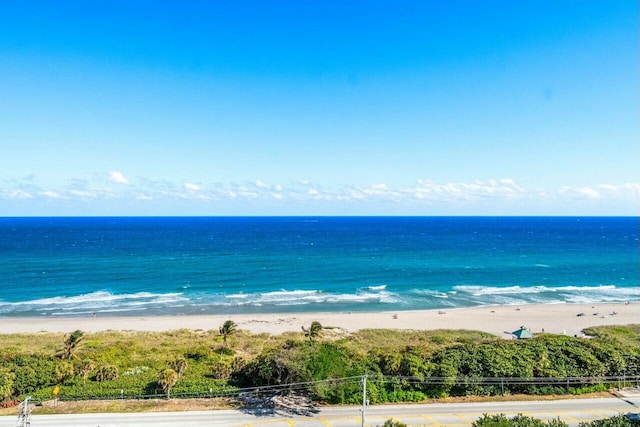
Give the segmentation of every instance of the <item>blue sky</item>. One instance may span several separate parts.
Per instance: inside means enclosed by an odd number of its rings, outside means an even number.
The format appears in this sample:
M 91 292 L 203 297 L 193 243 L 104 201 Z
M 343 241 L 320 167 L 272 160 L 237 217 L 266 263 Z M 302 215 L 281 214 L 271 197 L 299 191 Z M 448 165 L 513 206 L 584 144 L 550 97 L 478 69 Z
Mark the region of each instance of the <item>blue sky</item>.
M 0 215 L 638 215 L 640 209 L 638 1 L 455 1 L 209 1 L 91 1 L 0 1 Z

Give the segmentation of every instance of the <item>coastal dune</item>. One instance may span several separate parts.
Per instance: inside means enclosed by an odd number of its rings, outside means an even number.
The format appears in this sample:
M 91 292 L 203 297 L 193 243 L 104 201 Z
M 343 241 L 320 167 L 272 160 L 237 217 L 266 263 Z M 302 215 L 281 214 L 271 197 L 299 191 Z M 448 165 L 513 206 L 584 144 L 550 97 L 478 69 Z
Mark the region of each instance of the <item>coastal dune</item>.
M 513 338 L 511 333 L 523 326 L 535 334 L 544 332 L 549 333 L 581 336 L 583 329 L 591 326 L 632 324 L 640 322 L 640 304 L 634 302 L 622 304 L 548 304 L 513 306 L 499 306 L 438 310 L 426 310 L 387 312 L 297 313 L 194 315 L 105 317 L 22 317 L 0 318 L 0 333 L 69 332 L 78 329 L 88 332 L 112 330 L 163 331 L 180 329 L 207 330 L 216 329 L 227 320 L 234 320 L 240 329 L 256 333 L 280 334 L 289 331 L 300 331 L 302 326 L 307 326 L 313 321 L 318 321 L 325 327 L 336 327 L 351 332 L 364 329 L 390 329 L 413 330 L 456 329 L 479 330 L 509 339 Z

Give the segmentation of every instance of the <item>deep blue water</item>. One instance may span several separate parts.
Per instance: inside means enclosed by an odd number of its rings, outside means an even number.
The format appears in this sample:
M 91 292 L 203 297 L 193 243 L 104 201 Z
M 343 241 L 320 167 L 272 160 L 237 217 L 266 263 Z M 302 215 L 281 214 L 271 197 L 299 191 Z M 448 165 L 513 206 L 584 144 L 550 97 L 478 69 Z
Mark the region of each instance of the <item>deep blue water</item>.
M 559 217 L 219 217 L 93 218 L 0 218 L 0 316 L 43 315 L 146 314 L 320 311 L 365 311 L 460 307 L 501 304 L 626 301 L 639 299 L 639 218 Z

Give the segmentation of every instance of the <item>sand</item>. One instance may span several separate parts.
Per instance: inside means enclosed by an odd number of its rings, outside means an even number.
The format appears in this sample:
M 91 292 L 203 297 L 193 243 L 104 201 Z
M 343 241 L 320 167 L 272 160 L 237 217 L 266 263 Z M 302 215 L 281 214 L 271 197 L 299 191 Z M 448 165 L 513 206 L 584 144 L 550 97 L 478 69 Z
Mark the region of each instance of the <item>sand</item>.
M 236 321 L 238 328 L 257 333 L 267 332 L 273 334 L 279 334 L 288 331 L 300 331 L 302 326 L 308 327 L 312 321 L 317 321 L 326 327 L 337 327 L 350 331 L 372 328 L 401 329 L 406 330 L 463 329 L 484 331 L 508 339 L 512 338 L 511 332 L 523 326 L 535 334 L 543 332 L 556 334 L 581 335 L 583 329 L 590 326 L 640 324 L 640 303 L 625 304 L 550 304 L 511 306 L 479 307 L 459 309 L 386 312 L 317 313 L 294 313 L 235 315 L 200 315 L 150 316 L 65 318 L 60 317 L 20 318 L 0 318 L 0 333 L 30 333 L 42 331 L 55 332 L 68 332 L 78 329 L 88 332 L 113 330 L 162 331 L 181 329 L 217 330 L 226 320 Z

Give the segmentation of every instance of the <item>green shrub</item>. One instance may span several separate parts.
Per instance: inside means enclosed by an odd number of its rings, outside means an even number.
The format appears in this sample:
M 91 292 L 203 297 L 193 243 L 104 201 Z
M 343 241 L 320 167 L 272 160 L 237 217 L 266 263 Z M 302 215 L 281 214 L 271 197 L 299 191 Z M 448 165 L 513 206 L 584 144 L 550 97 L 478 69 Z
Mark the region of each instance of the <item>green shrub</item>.
M 118 368 L 113 365 L 104 365 L 99 367 L 96 371 L 95 378 L 96 381 L 101 382 L 114 380 L 118 378 Z
M 628 419 L 625 415 L 621 414 L 613 417 L 603 419 L 595 420 L 588 422 L 581 422 L 578 427 L 627 427 L 640 426 L 640 422 L 636 420 L 632 420 Z
M 472 427 L 550 427 L 568 427 L 568 424 L 559 419 L 548 420 L 546 423 L 539 419 L 519 414 L 509 418 L 503 414 L 492 414 L 494 415 L 483 414 L 482 417 L 472 423 Z
M 599 337 L 587 340 L 564 336 L 545 335 L 524 341 L 508 341 L 466 331 L 402 331 L 374 330 L 362 331 L 338 340 L 305 341 L 299 332 L 280 336 L 252 335 L 239 331 L 234 337 L 233 350 L 211 342 L 218 336 L 218 332 L 173 331 L 160 333 L 142 332 L 105 332 L 86 335 L 82 351 L 83 362 L 63 361 L 52 356 L 60 344 L 60 334 L 39 334 L 36 341 L 29 335 L 0 335 L 0 400 L 10 392 L 9 398 L 27 393 L 49 399 L 54 385 L 60 384 L 60 397 L 65 399 L 137 397 L 162 393 L 157 374 L 167 367 L 167 361 L 184 360 L 188 367 L 171 390 L 172 396 L 219 395 L 236 392 L 236 387 L 284 384 L 294 382 L 315 382 L 306 389 L 315 400 L 330 403 L 360 404 L 362 400 L 361 374 L 369 374 L 367 398 L 373 403 L 392 402 L 418 402 L 426 399 L 452 396 L 520 393 L 541 394 L 579 394 L 607 390 L 607 384 L 536 385 L 503 383 L 486 385 L 477 382 L 474 377 L 539 377 L 615 375 L 621 373 L 640 376 L 640 342 L 634 328 L 614 327 L 616 329 L 598 328 Z M 432 377 L 448 377 L 444 383 L 429 382 Z M 75 373 L 69 367 L 75 365 Z M 399 376 L 393 379 L 384 376 Z
M 72 363 L 63 361 L 62 361 L 56 365 L 55 372 L 56 382 L 59 384 L 65 384 L 70 382 L 73 378 L 75 373 L 75 369 Z
M 407 424 L 404 423 L 393 419 L 389 419 L 384 422 L 383 427 L 407 427 Z
M 30 393 L 36 390 L 38 386 L 38 378 L 36 372 L 32 367 L 28 366 L 21 366 L 16 368 L 15 373 L 14 387 L 17 395 L 21 395 L 25 394 Z
M 609 391 L 609 386 L 605 384 L 596 384 L 594 385 L 579 387 L 570 388 L 569 393 L 575 395 L 579 395 L 598 392 L 605 392 Z
M 6 368 L 0 368 L 0 401 L 7 399 L 13 396 L 14 392 L 14 384 L 16 376 L 15 373 Z

